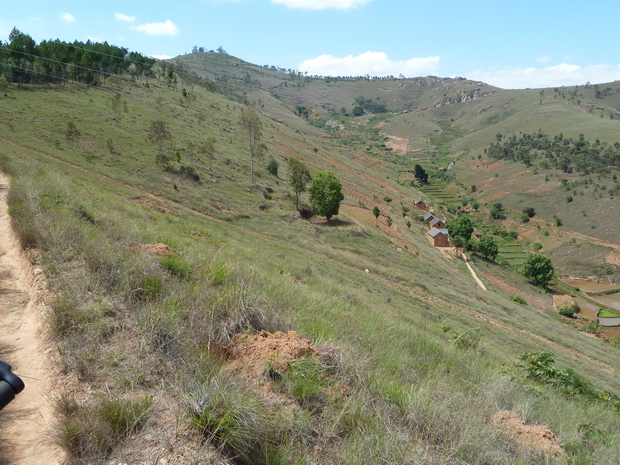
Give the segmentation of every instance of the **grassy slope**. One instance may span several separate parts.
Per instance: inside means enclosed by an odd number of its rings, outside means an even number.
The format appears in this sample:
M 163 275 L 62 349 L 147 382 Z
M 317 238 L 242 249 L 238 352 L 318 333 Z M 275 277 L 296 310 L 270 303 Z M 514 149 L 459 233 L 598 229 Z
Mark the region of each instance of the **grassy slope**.
M 260 89 L 248 89 L 248 95 L 265 102 L 263 123 L 269 151 L 281 162 L 281 179 L 272 178 L 262 167 L 255 187 L 250 184 L 244 138 L 237 124 L 240 105 L 195 88 L 196 100 L 183 102 L 179 90 L 109 82 L 108 89 L 121 92 L 129 110 L 115 123 L 108 105 L 112 92 L 70 86 L 10 91 L 3 101 L 2 152 L 17 162 L 32 163 L 60 186 L 60 190 L 90 213 L 98 225 L 128 225 L 124 234 L 133 242 L 163 241 L 178 249 L 195 270 L 221 262 L 233 269 L 252 268 L 272 286 L 290 293 L 293 306 L 285 311 L 292 327 L 315 343 L 330 342 L 345 346 L 345 356 L 368 372 L 362 378 L 375 392 L 406 411 L 414 406 L 402 402 L 409 394 L 422 400 L 425 389 L 444 389 L 460 401 L 450 408 L 464 408 L 478 396 L 470 386 L 486 386 L 485 377 L 498 376 L 503 363 L 511 364 L 516 354 L 527 350 L 555 352 L 559 365 L 571 367 L 605 389 L 620 392 L 615 374 L 620 368 L 614 349 L 567 326 L 551 310 L 550 297 L 529 287 L 518 277 L 486 262 L 473 260 L 491 291 L 485 292 L 475 286 L 463 263 L 443 256 L 427 242 L 422 226 L 415 223 L 408 231 L 400 214 L 400 202 L 409 205 L 420 193 L 387 180 L 392 171 L 341 145 L 298 118 Z M 342 179 L 346 198 L 339 221 L 330 226 L 301 221 L 293 210 L 294 197 L 287 185 L 283 161 L 290 155 L 300 156 L 313 170 L 331 169 Z M 515 408 L 531 420 L 553 425 L 568 438 L 577 438 L 575 418 L 556 417 L 557 401 L 567 413 L 572 411 L 567 402 L 555 397 L 547 404 L 522 392 L 514 403 L 495 392 L 493 405 L 482 406 L 476 417 L 480 421 L 495 408 Z M 172 127 L 175 147 L 184 163 L 195 167 L 203 180 L 199 185 L 156 167 L 153 161 L 155 149 L 144 140 L 149 122 L 163 116 Z M 480 326 L 485 356 L 455 352 L 441 328 L 448 325 L 460 330 Z M 212 171 L 199 153 L 190 154 L 188 140 L 197 143 L 211 134 L 219 139 Z M 347 83 L 335 83 L 329 90 L 329 103 L 336 106 L 382 83 L 367 83 L 333 99 L 332 94 Z M 376 204 L 396 220 L 388 234 L 375 228 L 370 210 Z M 63 134 L 68 121 L 73 121 L 83 134 L 74 144 L 65 140 Z M 517 291 L 535 306 L 522 306 L 507 299 Z M 174 214 L 163 214 L 144 205 L 145 199 L 165 207 Z M 270 200 L 263 198 L 264 186 L 276 189 Z M 412 380 L 424 390 L 407 393 Z M 388 206 L 379 200 L 387 194 L 395 200 Z M 302 282 L 301 287 L 281 276 L 291 275 Z M 195 229 L 206 236 L 199 240 L 188 234 Z M 121 375 L 113 370 L 106 375 L 118 380 Z M 116 153 L 109 153 L 107 141 L 111 140 Z M 526 406 L 532 402 L 538 407 L 535 414 Z M 270 206 L 265 212 L 257 208 L 262 204 Z M 508 281 L 513 288 L 497 286 Z

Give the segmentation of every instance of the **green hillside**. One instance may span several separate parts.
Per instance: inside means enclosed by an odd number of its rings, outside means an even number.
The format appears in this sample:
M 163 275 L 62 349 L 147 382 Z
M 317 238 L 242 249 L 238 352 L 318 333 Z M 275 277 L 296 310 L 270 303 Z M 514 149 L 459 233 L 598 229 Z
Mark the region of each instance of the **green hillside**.
M 616 107 L 615 94 L 596 100 L 594 88 L 584 88 L 580 104 L 557 98 L 554 89 L 509 91 L 461 79 L 322 79 L 256 66 L 222 53 L 199 53 L 155 64 L 149 73 L 121 71 L 98 82 L 0 82 L 0 168 L 11 176 L 9 209 L 22 246 L 35 249 L 52 294 L 48 305 L 50 334 L 61 360 L 63 383 L 71 388 L 57 394 L 58 439 L 74 463 L 153 462 L 160 456 L 172 463 L 532 463 L 612 463 L 619 456 L 620 352 L 609 342 L 583 331 L 580 321 L 556 314 L 551 292 L 532 286 L 517 272 L 474 254 L 467 257 L 487 290 L 477 285 L 464 260 L 432 247 L 412 202 L 423 196 L 438 214 L 453 219 L 464 202 L 473 217 L 491 227 L 519 231 L 519 244 L 506 239 L 501 250 L 517 269 L 533 241 L 540 241 L 560 268 L 586 270 L 601 267 L 606 255 L 599 250 L 571 266 L 570 247 L 602 247 L 592 240 L 608 238 L 617 221 L 602 222 L 617 206 L 587 210 L 587 219 L 598 226 L 571 242 L 584 227 L 567 212 L 582 209 L 580 194 L 566 207 L 557 205 L 567 195 L 559 177 L 578 178 L 542 169 L 520 182 L 521 163 L 486 159 L 484 151 L 498 134 L 543 131 L 614 143 L 616 119 L 596 115 Z M 253 376 L 239 366 L 231 340 L 242 331 L 241 346 L 262 331 L 294 331 L 323 350 L 322 356 L 294 362 L 285 371 L 272 359 Z M 312 172 L 332 170 L 342 183 L 345 198 L 336 217 L 302 219 L 296 209 L 286 160 L 299 158 Z M 501 410 L 512 410 L 530 425 L 544 425 L 555 433 L 565 453 L 552 456 L 503 434 L 490 419 Z M 266 154 L 255 162 L 255 183 L 251 183 L 249 143 L 239 117 L 250 107 L 259 116 Z M 536 216 L 526 225 L 511 210 L 506 219 L 490 222 L 485 204 L 499 201 L 516 212 L 535 200 Z M 386 105 L 388 112 L 352 115 L 357 97 Z M 421 186 L 411 175 L 417 162 L 431 173 L 430 187 Z M 549 187 L 548 202 L 530 196 L 527 189 Z M 278 162 L 277 177 L 265 168 L 270 156 Z M 552 353 L 555 363 L 522 355 Z M 613 185 L 612 170 L 602 175 L 601 185 Z M 566 220 L 562 230 L 550 222 L 558 214 Z M 309 209 L 308 192 L 300 194 L 302 206 Z M 586 111 L 591 99 L 604 110 Z

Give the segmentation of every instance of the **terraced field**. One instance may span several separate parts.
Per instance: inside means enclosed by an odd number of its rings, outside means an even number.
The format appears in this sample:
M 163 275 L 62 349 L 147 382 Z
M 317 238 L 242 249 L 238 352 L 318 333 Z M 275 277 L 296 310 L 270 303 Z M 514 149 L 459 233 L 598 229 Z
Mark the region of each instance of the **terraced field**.
M 449 207 L 450 205 L 457 206 L 461 204 L 461 200 L 457 197 L 454 196 L 454 194 L 444 187 L 444 183 L 440 180 L 434 179 L 429 179 L 429 185 L 421 190 L 438 202 L 442 202 Z
M 499 253 L 506 261 L 510 266 L 516 269 L 520 270 L 524 263 L 526 256 L 526 252 L 521 244 L 513 243 L 503 243 L 498 246 Z

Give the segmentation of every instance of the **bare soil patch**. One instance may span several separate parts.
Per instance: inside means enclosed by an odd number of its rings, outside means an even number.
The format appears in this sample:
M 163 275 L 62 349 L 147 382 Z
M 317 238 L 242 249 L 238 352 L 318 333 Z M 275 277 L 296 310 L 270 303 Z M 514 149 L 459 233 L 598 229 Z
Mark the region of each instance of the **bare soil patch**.
M 407 151 L 410 139 L 405 137 L 399 137 L 387 135 L 385 136 L 389 139 L 386 142 L 386 146 L 390 147 L 393 151 L 398 152 L 403 154 L 407 153 Z
M 620 248 L 615 248 L 617 249 L 612 250 L 606 259 L 607 263 L 618 266 L 620 266 Z
M 574 299 L 570 296 L 565 294 L 554 294 L 553 297 L 553 305 L 556 311 L 558 311 L 563 308 L 572 307 L 575 303 Z
M 554 433 L 545 427 L 537 425 L 528 425 L 514 413 L 509 411 L 501 411 L 491 418 L 492 423 L 498 426 L 505 434 L 514 439 L 524 447 L 536 450 L 550 456 L 557 457 L 563 456 L 565 453 Z
M 177 251 L 163 243 L 152 243 L 148 244 L 141 244 L 140 249 L 150 254 L 159 256 L 164 255 L 177 255 Z
M 234 371 L 238 371 L 253 379 L 260 379 L 268 363 L 276 370 L 282 373 L 287 371 L 291 362 L 301 357 L 310 357 L 319 355 L 317 349 L 311 345 L 309 340 L 301 338 L 296 331 L 270 333 L 262 330 L 259 334 L 240 333 L 235 335 L 225 349 L 231 358 L 227 366 Z
M 171 215 L 174 215 L 174 211 L 162 203 L 157 201 L 153 199 L 141 197 L 137 197 L 132 200 L 136 202 L 146 206 L 160 213 Z

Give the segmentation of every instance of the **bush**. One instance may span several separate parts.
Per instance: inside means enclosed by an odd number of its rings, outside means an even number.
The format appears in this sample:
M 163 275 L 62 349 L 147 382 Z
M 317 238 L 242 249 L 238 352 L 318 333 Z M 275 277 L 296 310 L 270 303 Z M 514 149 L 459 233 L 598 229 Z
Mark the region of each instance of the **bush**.
M 266 166 L 267 171 L 274 176 L 278 177 L 279 163 L 273 156 L 269 158 L 269 159 Z
M 512 295 L 509 297 L 511 301 L 524 305 L 528 304 L 527 303 L 527 301 L 521 296 L 516 295 Z
M 559 309 L 559 314 L 566 317 L 572 318 L 578 307 L 575 305 L 571 306 L 569 306 L 563 307 Z
M 522 211 L 525 214 L 530 218 L 532 218 L 534 215 L 535 217 L 535 209 L 532 207 L 524 207 Z
M 502 203 L 494 203 L 490 210 L 490 214 L 493 219 L 505 219 L 506 217 L 505 211 L 503 207 Z
M 455 345 L 459 350 L 477 349 L 481 338 L 480 332 L 480 328 L 476 328 L 465 330 L 458 334 L 451 326 L 447 326 L 442 328 L 444 333 L 450 333 L 453 335 L 449 338 Z

